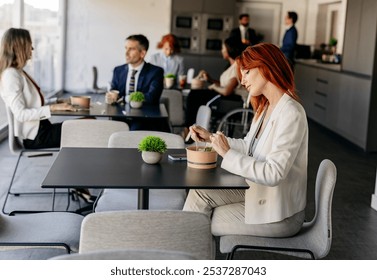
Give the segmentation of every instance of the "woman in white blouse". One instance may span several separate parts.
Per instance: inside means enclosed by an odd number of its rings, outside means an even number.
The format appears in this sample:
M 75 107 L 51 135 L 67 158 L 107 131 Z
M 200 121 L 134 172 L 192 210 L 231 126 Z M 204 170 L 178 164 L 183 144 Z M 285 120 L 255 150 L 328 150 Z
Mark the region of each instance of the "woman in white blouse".
M 248 91 L 255 114 L 249 133 L 244 139 L 234 139 L 226 137 L 220 132 L 213 134 L 198 126 L 191 126 L 190 130 L 195 141 L 201 141 L 210 142 L 219 155 L 223 157 L 221 167 L 244 178 L 250 187 L 245 191 L 236 189 L 218 190 L 190 190 L 183 210 L 202 212 L 210 216 L 216 208 L 216 222 L 212 226 L 213 235 L 238 234 L 273 237 L 283 237 L 293 235 L 299 231 L 304 221 L 306 201 L 307 178 L 308 129 L 305 111 L 298 101 L 298 97 L 295 92 L 295 87 L 293 73 L 285 56 L 277 46 L 267 43 L 263 43 L 247 48 L 236 61 L 240 68 L 242 83 Z
M 72 106 L 65 103 L 53 104 L 47 105 L 44 97 L 38 85 L 23 69 L 27 62 L 32 56 L 32 52 L 33 48 L 30 34 L 28 30 L 17 28 L 10 28 L 4 34 L 1 42 L 0 57 L 0 93 L 6 105 L 14 115 L 14 130 L 15 136 L 22 140 L 25 147 L 30 149 L 60 147 L 61 123 L 53 124 L 47 119 L 51 117 L 51 111 L 58 110 L 72 110 Z

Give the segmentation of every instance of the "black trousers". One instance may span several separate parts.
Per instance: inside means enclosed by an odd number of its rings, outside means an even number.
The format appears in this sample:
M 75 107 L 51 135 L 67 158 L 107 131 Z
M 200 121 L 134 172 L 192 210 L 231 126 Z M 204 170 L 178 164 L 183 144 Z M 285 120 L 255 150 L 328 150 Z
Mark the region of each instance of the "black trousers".
M 62 123 L 56 123 L 52 124 L 49 120 L 41 120 L 40 123 L 39 129 L 37 135 L 34 140 L 27 139 L 23 140 L 23 144 L 25 148 L 30 149 L 54 148 L 58 148 L 60 147 L 61 135 L 61 131 Z

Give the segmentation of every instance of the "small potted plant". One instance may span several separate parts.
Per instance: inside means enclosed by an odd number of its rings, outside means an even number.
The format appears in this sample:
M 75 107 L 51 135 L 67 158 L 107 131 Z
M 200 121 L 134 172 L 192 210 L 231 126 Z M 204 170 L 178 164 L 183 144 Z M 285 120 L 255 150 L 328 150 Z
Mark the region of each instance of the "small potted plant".
M 169 73 L 165 75 L 164 80 L 165 84 L 165 88 L 169 89 L 170 88 L 173 86 L 176 78 L 176 75 L 172 74 L 173 73 Z
M 162 138 L 155 136 L 147 136 L 141 140 L 138 147 L 138 150 L 142 152 L 142 158 L 146 163 L 150 164 L 154 164 L 158 163 L 161 159 L 163 154 L 167 149 L 167 146 L 165 142 Z
M 139 108 L 141 107 L 143 102 L 145 99 L 144 94 L 142 92 L 136 91 L 138 92 L 132 92 L 130 95 L 130 106 L 133 108 Z

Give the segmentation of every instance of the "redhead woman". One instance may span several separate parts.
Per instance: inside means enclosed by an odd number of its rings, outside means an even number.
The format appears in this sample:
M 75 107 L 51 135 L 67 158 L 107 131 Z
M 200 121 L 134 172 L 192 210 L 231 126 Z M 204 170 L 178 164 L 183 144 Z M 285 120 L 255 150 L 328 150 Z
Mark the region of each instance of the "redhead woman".
M 10 28 L 4 34 L 1 42 L 0 57 L 0 93 L 6 105 L 14 115 L 14 133 L 23 143 L 25 147 L 31 149 L 60 147 L 61 123 L 51 124 L 48 118 L 51 118 L 51 111 L 58 110 L 73 110 L 72 106 L 66 103 L 52 104 L 48 105 L 38 85 L 23 69 L 29 59 L 31 59 L 33 49 L 31 37 L 28 30 L 15 28 Z
M 160 42 L 158 43 L 157 48 L 162 50 L 162 52 L 159 52 L 151 56 L 150 63 L 154 64 L 154 65 L 162 67 L 164 71 L 164 75 L 169 74 L 173 74 L 177 77 L 180 75 L 186 75 L 185 71 L 184 60 L 182 56 L 178 55 L 180 52 L 180 45 L 178 40 L 176 36 L 172 34 L 168 34 L 163 36 Z
M 250 100 L 255 113 L 249 133 L 244 139 L 232 139 L 227 137 L 220 132 L 213 134 L 198 126 L 191 126 L 190 130 L 195 141 L 201 141 L 210 142 L 212 146 L 222 158 L 221 168 L 238 175 L 244 177 L 250 187 L 246 191 L 234 189 L 220 190 L 190 190 L 184 207 L 185 211 L 203 212 L 210 216 L 215 208 L 219 208 L 220 220 L 212 229 L 214 235 L 234 234 L 273 237 L 282 237 L 291 236 L 299 231 L 303 223 L 305 214 L 307 183 L 308 129 L 305 111 L 298 101 L 298 97 L 295 92 L 295 87 L 293 73 L 286 58 L 279 48 L 272 44 L 264 43 L 247 48 L 236 60 L 242 78 L 241 82 L 248 91 Z

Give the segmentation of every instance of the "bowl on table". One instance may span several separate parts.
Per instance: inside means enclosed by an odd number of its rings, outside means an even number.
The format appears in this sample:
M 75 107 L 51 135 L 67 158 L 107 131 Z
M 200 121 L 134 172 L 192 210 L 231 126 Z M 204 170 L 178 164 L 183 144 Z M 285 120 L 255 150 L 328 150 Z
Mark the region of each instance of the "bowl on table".
M 216 151 L 211 148 L 213 147 L 205 147 L 193 145 L 186 148 L 187 154 L 187 163 L 188 167 L 190 167 L 200 169 L 207 169 L 216 168 L 217 164 L 217 157 L 218 155 Z
M 90 104 L 91 98 L 90 96 L 71 96 L 70 99 L 71 105 L 76 106 L 82 108 L 88 109 L 90 108 Z

